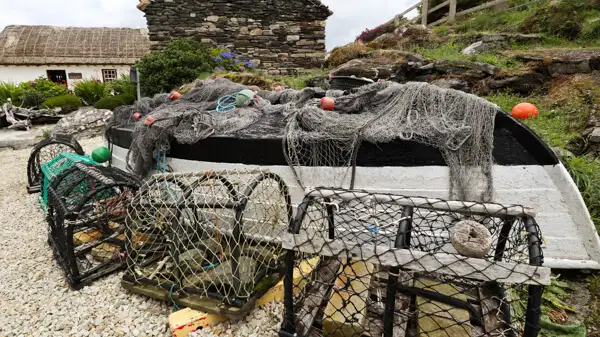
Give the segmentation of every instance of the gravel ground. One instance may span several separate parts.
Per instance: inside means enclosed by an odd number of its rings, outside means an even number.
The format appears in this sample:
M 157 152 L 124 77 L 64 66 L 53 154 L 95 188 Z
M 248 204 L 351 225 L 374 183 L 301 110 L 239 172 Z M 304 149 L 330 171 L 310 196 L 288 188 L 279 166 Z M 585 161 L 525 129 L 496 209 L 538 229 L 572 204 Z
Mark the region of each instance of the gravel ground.
M 26 191 L 26 167 L 31 148 L 21 150 L 0 150 L 3 159 L 0 163 L 0 336 L 171 336 L 168 327 L 169 306 L 164 303 L 126 292 L 120 285 L 120 273 L 111 275 L 95 282 L 79 291 L 70 290 L 65 281 L 64 274 L 54 261 L 51 250 L 47 243 L 47 232 L 44 216 L 37 206 L 37 194 L 29 195 Z M 281 321 L 283 304 L 273 303 L 253 312 L 243 320 L 235 323 L 227 322 L 211 329 L 205 329 L 191 334 L 191 336 L 226 336 L 265 337 L 276 336 Z M 92 149 L 103 144 L 102 137 L 81 141 L 85 152 L 90 154 Z

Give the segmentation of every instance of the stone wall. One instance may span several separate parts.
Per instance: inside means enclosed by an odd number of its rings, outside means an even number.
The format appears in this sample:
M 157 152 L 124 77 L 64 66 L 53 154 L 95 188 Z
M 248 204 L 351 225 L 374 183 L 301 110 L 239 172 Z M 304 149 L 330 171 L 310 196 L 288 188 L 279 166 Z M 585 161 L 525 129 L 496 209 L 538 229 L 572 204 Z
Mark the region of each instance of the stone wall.
M 297 0 L 293 1 L 275 0 L 213 0 L 209 1 L 193 0 L 154 0 L 145 9 L 152 49 L 161 49 L 173 38 L 192 38 L 213 45 L 225 46 L 242 55 L 249 57 L 260 68 L 276 74 L 292 73 L 300 69 L 320 67 L 325 57 L 325 20 L 333 13 L 318 0 Z

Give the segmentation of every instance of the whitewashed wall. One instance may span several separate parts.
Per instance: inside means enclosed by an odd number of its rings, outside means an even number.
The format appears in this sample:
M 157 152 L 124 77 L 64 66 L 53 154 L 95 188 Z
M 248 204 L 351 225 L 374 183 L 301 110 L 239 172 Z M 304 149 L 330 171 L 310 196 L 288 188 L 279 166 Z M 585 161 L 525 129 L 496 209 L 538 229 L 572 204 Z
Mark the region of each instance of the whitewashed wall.
M 122 74 L 129 74 L 130 65 L 53 65 L 31 66 L 12 66 L 0 65 L 0 81 L 19 82 L 34 80 L 36 78 L 40 76 L 46 77 L 46 70 L 65 70 L 68 78 L 68 73 L 81 73 L 84 79 L 89 79 L 94 78 L 102 80 L 102 69 L 116 69 L 118 77 Z M 68 79 L 69 88 L 72 88 L 74 84 L 77 80 Z

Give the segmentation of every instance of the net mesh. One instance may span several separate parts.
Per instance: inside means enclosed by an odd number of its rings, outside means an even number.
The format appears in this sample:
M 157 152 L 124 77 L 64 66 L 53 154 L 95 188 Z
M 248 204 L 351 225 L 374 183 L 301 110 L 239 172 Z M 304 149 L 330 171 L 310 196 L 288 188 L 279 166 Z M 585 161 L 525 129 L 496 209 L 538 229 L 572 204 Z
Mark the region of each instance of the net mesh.
M 132 202 L 127 214 L 127 271 L 123 278 L 123 285 L 129 290 L 163 299 L 169 297 L 178 304 L 200 310 L 212 312 L 223 303 L 227 307 L 243 308 L 253 304 L 251 300 L 263 293 L 280 280 L 283 269 L 283 252 L 280 239 L 282 233 L 287 230 L 292 211 L 288 189 L 279 176 L 262 170 L 236 170 L 232 171 L 208 171 L 201 173 L 167 173 L 154 175 L 142 187 Z M 233 313 L 224 308 L 225 315 Z
M 288 233 L 283 235 L 282 246 L 288 250 L 285 295 L 285 319 L 282 326 L 283 336 L 416 336 L 537 336 L 539 330 L 542 288 L 550 282 L 550 270 L 541 266 L 543 262 L 539 229 L 532 216 L 533 210 L 517 205 L 512 206 L 370 193 L 362 191 L 324 188 L 317 188 L 307 194 Z
M 198 81 L 191 91 L 178 100 L 157 106 L 145 118 L 134 124 L 133 141 L 127 156 L 128 168 L 139 175 L 145 175 L 152 170 L 159 151 L 169 151 L 171 140 L 188 145 L 214 135 L 229 135 L 239 137 L 282 137 L 283 151 L 301 186 L 309 186 L 315 174 L 311 167 L 336 167 L 336 174 L 331 179 L 331 187 L 353 187 L 354 159 L 363 141 L 378 144 L 396 140 L 413 141 L 439 149 L 450 169 L 450 199 L 490 201 L 494 192 L 491 171 L 493 162 L 492 151 L 495 114 L 501 110 L 492 103 L 473 95 L 424 83 L 411 83 L 401 84 L 389 82 L 376 83 L 344 92 L 307 88 L 299 91 L 289 89 L 279 92 L 259 91 L 250 106 L 235 109 L 229 112 L 217 112 L 219 98 L 248 88 L 225 79 Z M 335 112 L 320 109 L 319 99 L 327 95 L 335 97 Z M 127 108 L 122 108 L 127 119 Z
M 77 289 L 100 277 L 124 266 L 124 247 L 125 243 L 124 222 L 128 201 L 133 195 L 139 184 L 135 178 L 119 169 L 85 164 L 79 161 L 66 169 L 54 179 L 48 189 L 48 211 L 49 239 L 56 259 L 65 272 L 70 287 Z
M 57 135 L 48 137 L 35 145 L 32 151 L 28 161 L 27 173 L 28 177 L 28 186 L 30 192 L 38 192 L 40 187 L 42 171 L 41 170 L 42 166 L 63 152 L 70 152 L 83 155 L 84 151 L 75 139 L 66 135 Z
M 48 190 L 53 180 L 55 179 L 68 169 L 72 168 L 78 163 L 82 163 L 92 165 L 101 165 L 88 156 L 78 154 L 69 152 L 62 152 L 41 167 L 42 177 L 42 193 L 40 197 L 39 204 L 42 210 L 46 210 L 49 203 L 49 197 Z M 86 188 L 86 185 L 81 185 L 77 188 Z M 81 190 L 82 193 L 89 192 L 86 190 Z

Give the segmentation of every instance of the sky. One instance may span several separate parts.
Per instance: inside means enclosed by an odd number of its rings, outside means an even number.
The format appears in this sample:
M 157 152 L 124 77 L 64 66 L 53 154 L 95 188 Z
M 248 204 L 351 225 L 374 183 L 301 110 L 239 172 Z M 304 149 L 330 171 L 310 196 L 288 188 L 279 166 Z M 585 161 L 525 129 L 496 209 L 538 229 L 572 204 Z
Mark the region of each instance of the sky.
M 146 22 L 142 12 L 135 7 L 139 0 L 0 0 L 0 30 L 9 25 L 44 25 L 94 27 L 117 27 L 146 28 Z M 351 42 L 366 28 L 372 28 L 391 19 L 394 15 L 401 12 L 419 0 L 321 0 L 335 13 L 327 20 L 327 35 L 326 39 L 327 49 L 330 50 L 337 46 Z

